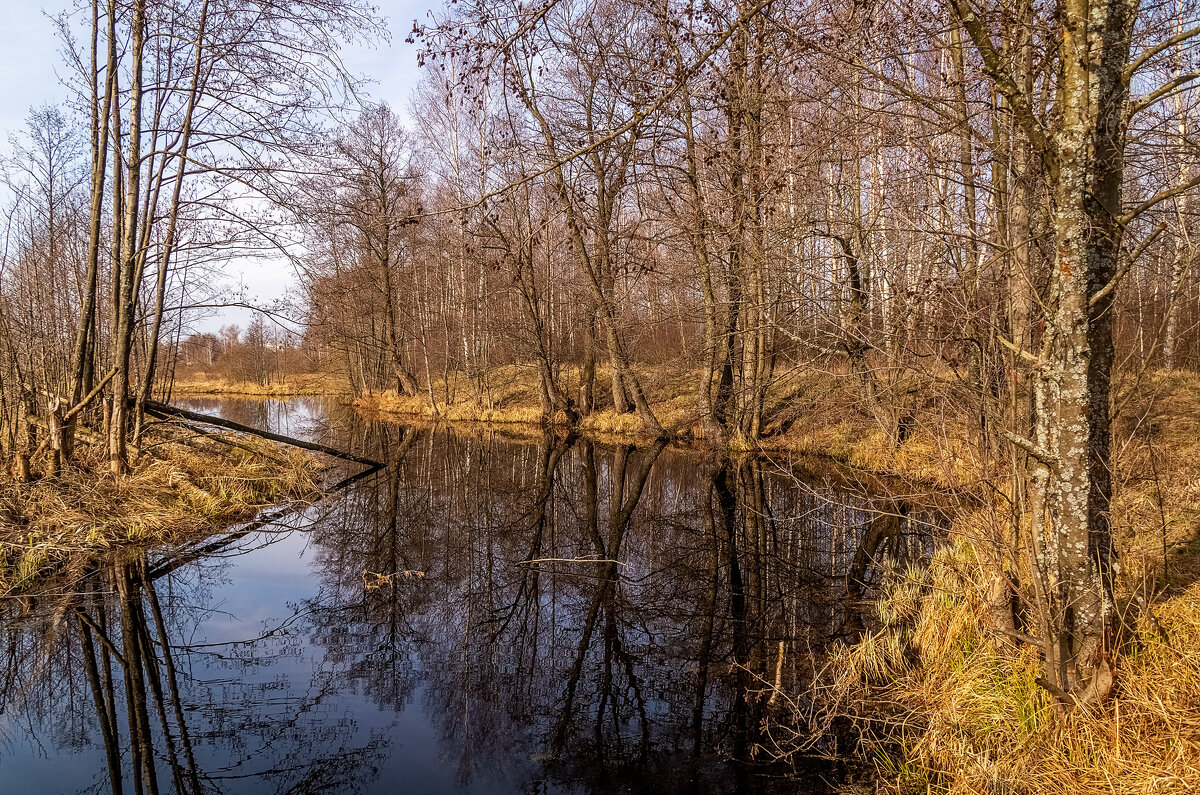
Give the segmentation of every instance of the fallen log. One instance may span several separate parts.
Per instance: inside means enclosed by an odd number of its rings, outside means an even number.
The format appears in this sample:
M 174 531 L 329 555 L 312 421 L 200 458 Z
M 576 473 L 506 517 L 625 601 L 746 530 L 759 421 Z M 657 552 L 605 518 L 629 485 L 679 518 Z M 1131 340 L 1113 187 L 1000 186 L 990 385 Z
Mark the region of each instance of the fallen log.
M 371 467 L 382 468 L 383 464 L 375 460 L 337 449 L 329 446 L 302 440 L 263 430 L 222 418 L 196 412 L 156 401 L 146 400 L 145 411 L 161 418 L 168 416 L 172 416 L 199 423 L 207 424 L 259 437 L 284 444 L 325 454 Z
M 147 573 L 146 579 L 152 581 L 168 574 L 192 562 L 220 551 L 256 531 L 278 522 L 290 514 L 294 514 L 306 507 L 288 504 L 259 516 L 259 517 L 213 540 L 207 540 L 198 546 L 177 550 L 173 557 L 165 558 L 157 563 L 151 571 Z M 381 469 L 382 465 L 369 467 L 326 488 L 322 494 L 317 497 L 317 501 L 377 472 Z

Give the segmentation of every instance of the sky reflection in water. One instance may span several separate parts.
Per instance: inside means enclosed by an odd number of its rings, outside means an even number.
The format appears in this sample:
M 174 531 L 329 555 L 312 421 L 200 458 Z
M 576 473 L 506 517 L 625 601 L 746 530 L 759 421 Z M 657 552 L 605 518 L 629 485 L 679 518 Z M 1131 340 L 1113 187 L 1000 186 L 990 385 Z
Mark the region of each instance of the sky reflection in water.
M 797 771 L 747 764 L 764 717 L 787 718 L 754 691 L 777 679 L 791 693 L 802 687 L 811 657 L 833 639 L 861 631 L 853 583 L 878 577 L 874 560 L 927 553 L 932 514 L 803 475 L 777 462 L 750 459 L 723 466 L 691 450 L 615 447 L 553 437 L 520 441 L 365 422 L 314 401 L 181 401 L 190 408 L 367 452 L 390 466 L 316 506 L 207 548 L 117 557 L 101 566 L 70 598 L 47 596 L 6 605 L 0 724 L 0 790 L 7 792 L 113 792 L 112 770 L 123 793 L 143 792 L 682 793 L 824 791 L 845 772 L 840 765 L 802 761 Z

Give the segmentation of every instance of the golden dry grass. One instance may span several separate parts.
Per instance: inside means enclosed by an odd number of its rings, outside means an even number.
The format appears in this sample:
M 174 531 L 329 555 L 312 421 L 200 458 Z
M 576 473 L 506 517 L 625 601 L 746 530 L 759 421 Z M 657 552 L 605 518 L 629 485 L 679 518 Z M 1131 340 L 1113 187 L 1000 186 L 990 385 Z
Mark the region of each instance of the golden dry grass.
M 184 433 L 176 430 L 156 432 L 149 453 L 140 457 L 130 475 L 119 479 L 102 472 L 99 461 L 88 462 L 82 450 L 82 466 L 66 468 L 59 477 L 30 484 L 0 483 L 0 596 L 31 590 L 53 576 L 82 568 L 94 554 L 123 545 L 153 546 L 211 534 L 235 522 L 248 520 L 263 508 L 283 502 L 310 500 L 319 494 L 320 466 L 313 457 L 259 440 L 237 439 L 237 447 L 186 438 Z
M 494 369 L 488 373 L 484 384 L 454 374 L 449 385 L 442 379 L 435 379 L 432 392 L 438 408 L 434 411 L 427 392 L 409 396 L 399 395 L 393 390 L 359 396 L 353 402 L 358 409 L 380 414 L 453 423 L 472 423 L 539 426 L 565 424 L 566 416 L 545 418 L 539 403 L 534 370 L 514 365 Z M 692 373 L 673 369 L 653 371 L 638 368 L 638 374 L 647 388 L 648 398 L 660 422 L 672 435 L 687 437 L 699 432 L 698 417 L 694 408 L 694 378 Z M 593 436 L 618 438 L 633 437 L 642 433 L 641 420 L 636 413 L 619 414 L 608 407 L 601 406 L 581 420 L 578 430 Z M 603 399 L 609 379 L 609 370 L 601 365 L 597 370 L 597 395 Z M 564 384 L 578 380 L 578 373 L 569 367 L 562 375 Z
M 1085 793 L 1182 793 L 1200 791 L 1200 645 L 1200 580 L 1173 594 L 1157 607 L 1157 626 L 1141 621 L 1127 652 L 1118 659 L 1118 693 L 1107 704 L 1058 717 L 1045 690 L 1036 683 L 1041 668 L 1034 649 L 1014 646 L 990 629 L 980 587 L 984 572 L 970 545 L 962 541 L 939 550 L 929 565 L 894 578 L 877 604 L 882 627 L 854 646 L 840 646 L 832 655 L 818 693 L 822 709 L 805 715 L 805 730 L 821 733 L 835 715 L 853 715 L 862 734 L 860 751 L 873 760 L 879 774 L 878 791 L 902 793 L 930 792 L 1029 795 L 1081 795 Z
M 1125 544 L 1123 552 L 1138 563 L 1147 555 L 1153 560 L 1161 559 L 1163 550 L 1200 537 L 1200 375 L 1188 373 L 1158 374 L 1145 381 L 1132 400 L 1123 403 L 1116 428 L 1114 450 L 1118 487 L 1113 500 L 1113 522 Z
M 302 373 L 288 376 L 284 381 L 264 385 L 248 381 L 234 381 L 218 378 L 199 377 L 179 380 L 173 385 L 173 394 L 180 396 L 203 396 L 216 395 L 258 397 L 289 397 L 335 395 L 345 394 L 345 387 L 336 378 L 320 373 Z
M 953 486 L 966 481 L 977 466 L 963 433 L 945 433 L 947 418 L 939 417 L 927 428 L 918 423 L 909 439 L 896 450 L 884 432 L 862 409 L 849 374 L 797 369 L 777 381 L 767 392 L 765 402 L 766 428 L 763 437 L 752 442 L 736 437 L 728 442 L 733 452 L 760 450 L 828 457 L 858 469 L 941 486 Z M 493 369 L 479 380 L 458 372 L 434 379 L 432 391 L 437 410 L 431 404 L 428 389 L 407 397 L 390 390 L 357 396 L 350 402 L 363 413 L 412 421 L 538 429 L 548 426 L 566 427 L 566 415 L 545 418 L 539 403 L 535 369 L 527 366 L 509 365 Z M 657 418 L 673 439 L 705 442 L 705 431 L 695 402 L 700 373 L 684 367 L 635 367 Z M 220 395 L 249 397 L 330 396 L 348 398 L 345 384 L 334 375 L 316 373 L 291 375 L 286 383 L 266 385 L 210 379 L 182 380 L 175 385 L 175 393 L 182 396 Z M 625 442 L 644 434 L 638 413 L 616 413 L 609 404 L 609 368 L 601 363 L 596 370 L 596 395 L 601 405 L 581 419 L 576 430 L 600 441 Z M 561 382 L 572 395 L 578 390 L 579 368 L 567 366 L 560 373 Z
M 828 457 L 861 470 L 942 486 L 954 486 L 969 480 L 978 467 L 964 433 L 946 433 L 948 418 L 938 417 L 927 426 L 917 423 L 906 443 L 895 449 L 882 428 L 864 412 L 853 394 L 853 379 L 811 370 L 795 370 L 770 388 L 765 398 L 766 433 L 753 443 L 737 436 L 728 442 L 733 452 L 760 450 Z M 353 401 L 356 408 L 369 413 L 420 421 L 538 427 L 565 424 L 566 416 L 544 417 L 538 401 L 534 370 L 528 367 L 508 366 L 491 371 L 484 386 L 461 375 L 452 375 L 450 383 L 436 378 L 433 393 L 438 405 L 434 412 L 427 393 L 403 397 L 392 391 L 362 395 Z M 696 400 L 699 371 L 682 368 L 649 368 L 635 367 L 659 422 L 675 440 L 706 440 Z M 603 441 L 627 441 L 644 433 L 638 413 L 616 413 L 608 404 L 609 369 L 602 365 L 597 369 L 596 394 L 602 405 L 579 421 L 578 432 Z M 578 381 L 577 370 L 566 368 L 561 382 L 570 387 Z
M 971 540 L 986 535 L 987 506 L 957 517 L 955 535 L 926 565 L 895 574 L 886 584 L 876 606 L 877 629 L 853 645 L 836 648 L 808 701 L 795 703 L 800 730 L 782 744 L 801 749 L 830 731 L 836 718 L 850 717 L 860 732 L 860 751 L 876 765 L 879 791 L 1051 795 L 1200 792 L 1200 539 L 1200 376 L 1159 373 L 1147 378 L 1122 406 L 1115 432 L 1116 495 L 1112 513 L 1122 564 L 1117 597 L 1132 626 L 1117 660 L 1117 690 L 1109 702 L 1059 716 L 1047 692 L 1036 681 L 1042 670 L 1037 651 L 994 630 L 983 597 L 987 571 Z

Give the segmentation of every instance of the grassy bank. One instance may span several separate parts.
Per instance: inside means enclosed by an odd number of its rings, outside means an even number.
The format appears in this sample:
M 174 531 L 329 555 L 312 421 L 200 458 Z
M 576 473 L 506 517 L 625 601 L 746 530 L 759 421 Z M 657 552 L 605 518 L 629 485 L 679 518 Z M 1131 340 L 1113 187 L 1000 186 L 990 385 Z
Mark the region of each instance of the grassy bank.
M 1060 716 L 1046 690 L 1036 682 L 1042 670 L 1036 649 L 995 629 L 987 607 L 985 587 L 990 569 L 982 562 L 975 539 L 987 536 L 987 508 L 960 514 L 951 543 L 938 551 L 927 565 L 894 574 L 875 605 L 879 628 L 859 643 L 837 649 L 813 692 L 793 703 L 800 730 L 776 750 L 797 751 L 827 739 L 838 722 L 850 719 L 860 740 L 858 751 L 876 764 L 882 791 L 1010 794 L 1179 793 L 1200 791 L 1200 612 L 1200 377 L 1179 374 L 1149 378 L 1119 413 L 1115 449 L 1117 487 L 1112 516 L 1119 546 L 1118 609 L 1125 627 L 1116 664 L 1117 690 L 1109 701 Z
M 222 443 L 213 436 L 198 439 L 179 429 L 154 429 L 128 478 L 115 478 L 103 472 L 103 461 L 88 459 L 87 450 L 81 451 L 79 465 L 68 468 L 58 477 L 27 484 L 0 482 L 0 595 L 6 596 L 42 588 L 57 577 L 69 582 L 99 553 L 124 546 L 152 547 L 196 539 L 250 519 L 263 508 L 288 501 L 307 501 L 319 495 L 320 466 L 313 457 L 258 440 L 228 439 L 238 446 Z
M 1117 662 L 1117 691 L 1109 702 L 1061 716 L 1037 679 L 1042 672 L 1036 649 L 998 631 L 992 624 L 985 593 L 991 569 L 981 560 L 978 539 L 987 538 L 1007 515 L 1004 495 L 1009 483 L 1004 462 L 980 460 L 968 439 L 966 418 L 942 412 L 934 402 L 915 405 L 911 436 L 897 448 L 853 394 L 853 380 L 844 374 L 798 373 L 766 395 L 767 434 L 756 448 L 827 456 L 861 470 L 898 476 L 963 497 L 953 536 L 927 564 L 894 574 L 875 605 L 875 630 L 858 643 L 837 649 L 813 693 L 793 695 L 795 711 L 771 731 L 782 754 L 809 749 L 852 724 L 859 754 L 876 764 L 880 791 L 899 793 L 985 793 L 989 795 L 1200 792 L 1200 625 L 1200 376 L 1155 374 L 1119 389 L 1114 430 L 1115 495 L 1111 511 L 1121 565 L 1117 596 L 1128 627 Z M 368 395 L 356 405 L 400 417 L 476 423 L 539 424 L 543 419 L 526 372 L 496 374 L 487 394 L 462 382 L 434 394 L 455 396 L 441 402 L 436 417 L 426 396 Z M 666 428 L 679 438 L 704 438 L 695 407 L 694 372 L 641 373 L 654 409 Z M 631 438 L 641 429 L 638 417 L 603 406 L 580 424 L 583 433 Z
M 764 435 L 752 443 L 737 437 L 728 443 L 736 451 L 761 450 L 827 457 L 862 470 L 947 487 L 972 479 L 979 463 L 972 458 L 964 433 L 952 430 L 953 419 L 939 415 L 928 429 L 919 421 L 904 444 L 895 448 L 884 429 L 870 415 L 852 389 L 853 379 L 843 372 L 795 371 L 770 388 L 764 401 Z M 432 389 L 436 410 L 427 392 L 407 397 L 391 391 L 362 395 L 352 400 L 355 407 L 367 413 L 409 421 L 539 427 L 546 425 L 566 426 L 566 415 L 543 417 L 532 369 L 512 366 L 493 370 L 484 382 L 453 375 L 450 382 L 436 379 Z M 635 368 L 657 418 L 670 435 L 677 440 L 706 440 L 696 398 L 699 373 L 681 367 Z M 607 368 L 599 366 L 596 379 L 597 407 L 581 419 L 576 430 L 593 438 L 616 442 L 636 439 L 642 432 L 642 422 L 636 413 L 617 413 L 612 406 Z M 578 377 L 570 371 L 563 373 L 563 384 L 571 385 Z
M 336 378 L 320 373 L 300 373 L 264 385 L 256 382 L 203 377 L 179 379 L 174 385 L 172 391 L 174 395 L 183 397 L 194 396 L 217 396 L 279 398 L 311 396 L 341 395 L 346 389 Z
M 1108 703 L 1059 717 L 1037 679 L 1042 670 L 1035 649 L 1017 645 L 992 630 L 979 585 L 984 573 L 972 546 L 961 542 L 940 550 L 927 567 L 894 578 L 877 605 L 883 627 L 855 646 L 843 646 L 834 652 L 814 699 L 815 710 L 795 704 L 802 729 L 788 750 L 799 749 L 829 731 L 835 720 L 851 719 L 859 739 L 858 752 L 875 763 L 879 775 L 877 791 L 900 793 L 987 793 L 991 794 L 1178 793 L 1200 792 L 1200 661 L 1195 652 L 1200 645 L 1200 556 L 1188 554 L 1186 566 L 1176 565 L 1152 614 L 1140 615 L 1117 666 L 1118 692 Z
M 469 379 L 459 374 L 435 380 L 432 389 L 413 396 L 398 395 L 394 390 L 358 396 L 353 402 L 358 408 L 401 417 L 450 422 L 540 426 L 546 423 L 564 425 L 566 416 L 544 418 L 539 401 L 535 371 L 529 367 L 507 366 L 492 370 L 483 380 Z M 659 368 L 654 371 L 638 372 L 646 386 L 651 404 L 661 423 L 675 437 L 688 437 L 698 431 L 695 414 L 690 403 L 694 403 L 693 373 L 669 368 Z M 579 430 L 590 433 L 632 437 L 641 433 L 641 423 L 636 413 L 619 414 L 603 402 L 608 397 L 604 390 L 609 378 L 607 368 L 597 368 L 597 396 L 601 403 L 596 410 L 581 419 Z M 564 383 L 578 378 L 572 373 L 564 373 Z M 430 402 L 430 391 L 437 406 Z
M 765 403 L 767 426 L 764 436 L 752 444 L 738 438 L 729 442 L 736 451 L 760 450 L 795 453 L 830 458 L 861 470 L 950 486 L 969 476 L 964 471 L 974 465 L 960 434 L 930 434 L 918 425 L 904 445 L 893 449 L 884 430 L 856 405 L 860 400 L 847 389 L 848 377 L 845 373 L 795 372 L 768 391 Z M 546 426 L 566 428 L 568 419 L 562 414 L 545 418 L 540 405 L 534 371 L 529 367 L 509 366 L 493 369 L 483 381 L 457 374 L 435 379 L 432 390 L 406 396 L 392 390 L 351 396 L 341 376 L 314 373 L 294 374 L 282 382 L 265 385 L 249 382 L 196 378 L 176 382 L 172 394 L 181 397 L 220 397 L 276 398 L 322 396 L 347 401 L 364 414 L 411 423 L 493 426 L 518 435 L 539 435 Z M 677 441 L 707 441 L 695 397 L 700 374 L 681 367 L 636 368 L 654 412 L 668 433 Z M 619 443 L 637 439 L 642 433 L 642 423 L 637 413 L 619 413 L 612 409 L 608 368 L 600 365 L 596 379 L 597 408 L 580 420 L 575 430 L 595 439 Z M 568 368 L 563 375 L 564 384 L 573 384 L 579 376 Z

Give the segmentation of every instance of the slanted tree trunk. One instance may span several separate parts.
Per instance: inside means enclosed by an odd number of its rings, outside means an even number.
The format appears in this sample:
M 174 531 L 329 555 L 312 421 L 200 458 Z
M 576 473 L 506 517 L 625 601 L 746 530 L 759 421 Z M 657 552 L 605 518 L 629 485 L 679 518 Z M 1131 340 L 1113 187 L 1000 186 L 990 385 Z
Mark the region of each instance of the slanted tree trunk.
M 630 363 L 628 354 L 618 329 L 617 312 L 609 285 L 615 271 L 611 247 L 613 208 L 627 176 L 636 141 L 632 131 L 609 145 L 619 150 L 611 153 L 612 164 L 600 156 L 600 146 L 591 150 L 591 175 L 597 184 L 595 214 L 589 219 L 594 227 L 596 242 L 589 246 L 585 230 L 590 226 L 581 215 L 582 207 L 573 195 L 560 155 L 556 133 L 542 110 L 535 89 L 525 82 L 527 78 L 514 53 L 507 51 L 506 56 L 513 67 L 514 86 L 523 104 L 535 121 L 553 165 L 548 170 L 556 196 L 563 210 L 568 231 L 593 302 L 596 318 L 608 349 L 610 364 L 614 371 L 612 384 L 617 411 L 625 408 L 626 396 L 636 409 L 645 432 L 656 437 L 664 437 L 666 433 L 656 416 Z M 590 134 L 599 137 L 600 131 L 589 127 Z M 589 106 L 588 124 L 594 124 Z
M 92 79 L 91 158 L 92 163 L 86 275 L 72 355 L 70 398 L 73 407 L 86 391 L 90 391 L 89 374 L 95 370 L 92 364 L 95 347 L 96 298 L 98 289 L 101 221 L 103 217 L 103 205 L 107 168 L 107 153 L 115 87 L 116 51 L 116 21 L 115 0 L 109 0 L 107 12 L 107 53 L 104 71 L 106 76 L 102 103 L 94 80 Z M 99 3 L 93 3 L 91 61 L 94 69 L 98 67 Z M 68 463 L 73 449 L 74 419 L 64 430 L 63 452 Z
M 165 307 L 167 283 L 176 240 L 183 181 L 188 165 L 188 154 L 191 140 L 193 115 L 199 99 L 204 48 L 204 41 L 208 11 L 208 0 L 204 0 L 199 13 L 195 51 L 186 111 L 183 120 L 177 157 L 178 163 L 174 181 L 168 214 L 167 230 L 161 248 L 155 291 L 154 314 L 148 341 L 146 365 L 138 401 L 137 426 L 134 439 L 140 438 L 144 405 L 151 394 L 154 382 L 158 350 Z
M 109 451 L 110 467 L 113 474 L 122 475 L 128 471 L 127 451 L 130 386 L 130 365 L 136 307 L 136 285 L 140 281 L 138 271 L 142 259 L 137 249 L 141 166 L 141 147 L 142 62 L 145 39 L 145 21 L 146 0 L 135 0 L 131 20 L 131 78 L 129 108 L 126 181 L 121 234 L 120 255 L 117 261 L 116 323 L 113 332 L 114 366 L 120 369 L 115 381 L 109 432 Z

